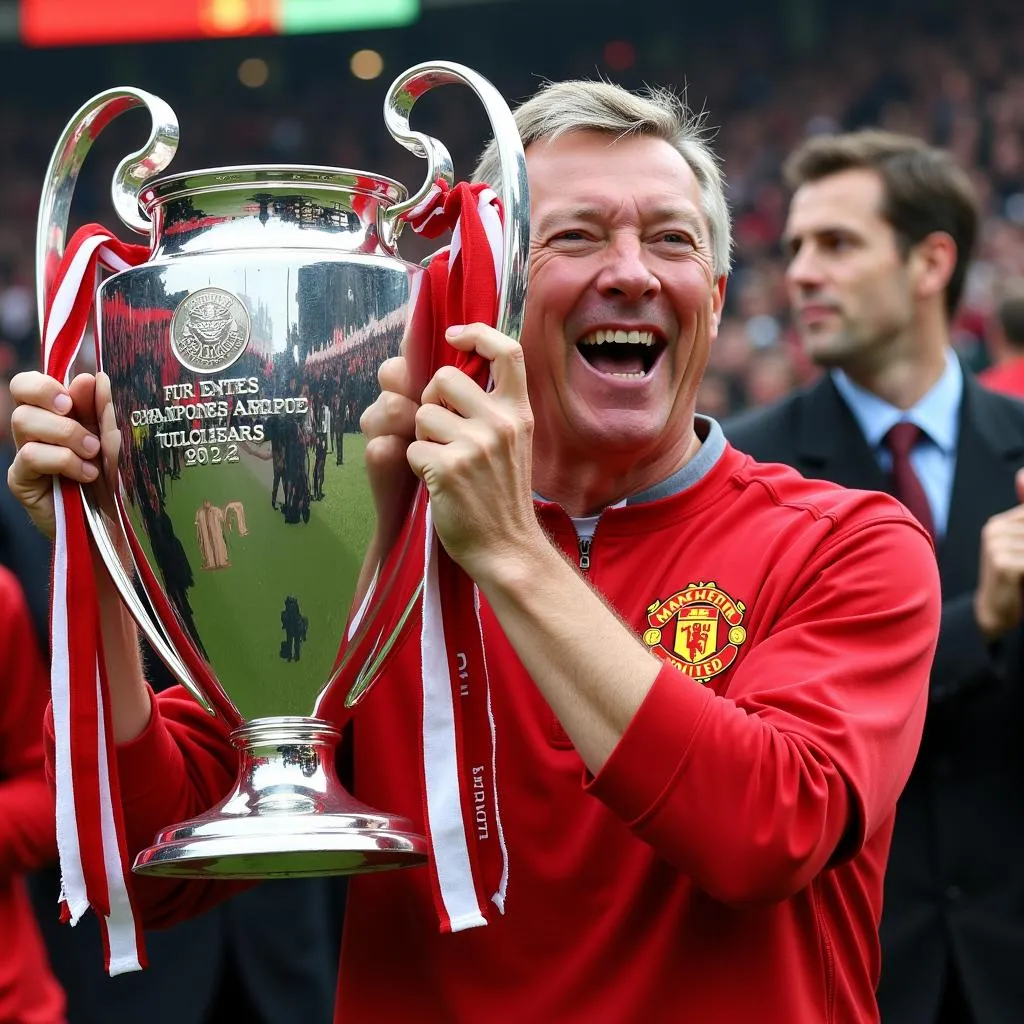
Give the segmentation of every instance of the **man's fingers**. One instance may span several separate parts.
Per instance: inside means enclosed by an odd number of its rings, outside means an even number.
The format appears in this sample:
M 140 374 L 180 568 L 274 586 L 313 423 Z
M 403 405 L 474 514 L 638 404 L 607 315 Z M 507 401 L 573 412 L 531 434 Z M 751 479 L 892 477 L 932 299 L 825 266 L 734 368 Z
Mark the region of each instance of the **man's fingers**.
M 9 389 L 13 401 L 18 405 L 31 405 L 49 410 L 63 415 L 70 411 L 72 404 L 68 391 L 58 380 L 37 371 L 27 371 L 16 375 L 10 380 Z
M 115 414 L 112 399 L 110 380 L 107 374 L 101 372 L 96 375 L 94 388 L 96 417 L 101 432 L 116 429 Z M 74 388 L 74 380 L 71 384 Z
M 412 399 L 416 399 L 419 388 L 413 379 L 412 369 L 408 360 L 403 356 L 388 358 L 380 366 L 378 372 L 378 379 L 382 392 L 392 392 Z
M 986 528 L 989 529 L 996 528 L 998 523 L 1001 527 L 1010 528 L 1015 528 L 1024 530 L 1024 504 L 1019 504 L 994 515 L 989 519 Z
M 405 453 L 409 443 L 408 439 L 391 434 L 373 438 L 367 442 L 364 453 L 364 460 L 369 474 L 373 476 L 394 471 L 395 466 L 405 466 Z
M 441 404 L 423 404 L 416 413 L 416 439 L 422 441 L 431 441 L 442 444 L 447 444 L 462 436 L 465 429 L 466 419 L 462 416 Z
M 360 419 L 360 429 L 367 438 L 372 439 L 389 435 L 395 435 L 411 440 L 415 434 L 415 420 L 418 402 L 400 393 L 385 390 L 363 413 Z
M 41 407 L 26 404 L 17 406 L 12 414 L 11 425 L 15 445 L 19 450 L 31 444 L 67 449 L 82 460 L 94 459 L 100 449 L 99 439 L 76 419 L 58 414 Z
M 438 445 L 431 441 L 418 440 L 409 445 L 406 454 L 407 461 L 415 476 L 425 483 L 433 498 L 435 488 L 438 482 L 437 463 Z
M 12 492 L 17 497 L 28 496 L 42 479 L 59 475 L 81 483 L 89 483 L 97 478 L 99 471 L 94 462 L 80 457 L 70 448 L 30 441 L 21 447 L 9 471 L 8 480 Z
M 73 402 L 73 408 L 72 415 L 93 432 L 99 435 L 99 421 L 97 408 L 96 379 L 92 374 L 80 374 L 71 381 L 69 392 Z
M 1019 581 L 1024 579 L 1024 536 L 1018 531 L 1008 531 L 1004 529 L 995 533 L 989 525 L 983 531 L 982 556 L 982 574 L 1005 580 Z
M 421 397 L 421 405 L 440 405 L 457 411 L 461 415 L 467 417 L 483 412 L 486 399 L 485 393 L 466 373 L 452 365 L 447 365 L 438 369 L 427 384 Z
M 121 446 L 121 432 L 117 427 L 111 392 L 109 377 L 103 372 L 96 375 L 95 392 L 95 402 L 102 456 L 101 460 L 105 479 L 111 491 L 115 491 Z
M 406 459 L 408 440 L 392 435 L 386 435 L 370 440 L 366 445 L 364 459 L 377 510 L 378 526 L 387 535 L 397 532 L 397 522 L 407 514 L 412 495 L 415 489 L 415 478 Z
M 526 399 L 526 370 L 522 347 L 518 342 L 485 324 L 474 323 L 467 325 L 456 325 L 446 330 L 446 340 L 454 347 L 462 351 L 474 351 L 490 362 L 495 392 L 516 399 Z

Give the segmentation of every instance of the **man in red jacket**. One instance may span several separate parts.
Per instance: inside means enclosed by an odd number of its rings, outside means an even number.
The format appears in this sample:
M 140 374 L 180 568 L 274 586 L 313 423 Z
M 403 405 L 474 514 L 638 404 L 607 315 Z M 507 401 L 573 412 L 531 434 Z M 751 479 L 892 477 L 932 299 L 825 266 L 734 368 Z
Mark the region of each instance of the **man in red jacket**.
M 25 1024 L 60 1024 L 64 1021 L 65 995 L 52 975 L 23 877 L 56 860 L 53 800 L 43 771 L 43 718 L 48 687 L 46 667 L 36 641 L 25 597 L 14 575 L 0 565 L 0 777 L 0 1020 Z
M 494 386 L 489 391 L 449 366 L 419 389 L 402 357 L 381 366 L 382 396 L 363 416 L 369 470 L 380 502 L 411 473 L 425 483 L 439 540 L 480 590 L 502 822 L 488 821 L 478 841 L 503 844 L 508 865 L 504 912 L 485 927 L 440 935 L 428 874 L 409 870 L 351 879 L 336 1020 L 679 1022 L 798 1024 L 877 1021 L 878 920 L 895 804 L 918 750 L 939 613 L 938 577 L 929 537 L 893 498 L 807 481 L 784 467 L 759 465 L 728 446 L 717 423 L 695 415 L 695 397 L 720 320 L 729 264 L 730 230 L 720 171 L 694 117 L 669 94 L 634 95 L 608 84 L 572 82 L 548 86 L 516 112 L 527 156 L 532 216 L 530 293 L 521 343 L 477 323 L 449 330 L 450 344 L 490 360 Z M 105 634 L 129 846 L 139 850 L 161 826 L 212 806 L 233 781 L 235 760 L 224 729 L 180 690 L 152 699 L 136 660 L 133 631 L 107 588 Z M 16 457 L 10 484 L 43 529 L 52 530 L 51 475 L 96 481 L 96 381 L 83 376 L 68 389 L 37 374 L 14 381 Z M 405 641 L 354 717 L 355 777 L 360 798 L 422 822 L 418 728 L 419 644 Z M 200 909 L 230 889 L 222 883 L 137 882 L 149 921 L 167 922 Z M 493 149 L 484 154 L 476 177 L 496 181 Z

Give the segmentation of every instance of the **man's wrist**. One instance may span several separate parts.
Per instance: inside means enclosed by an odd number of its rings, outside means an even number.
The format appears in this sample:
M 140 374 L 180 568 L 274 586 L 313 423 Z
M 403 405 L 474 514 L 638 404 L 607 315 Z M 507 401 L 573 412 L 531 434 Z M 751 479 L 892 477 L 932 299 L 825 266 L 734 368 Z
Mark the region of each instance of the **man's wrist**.
M 1012 623 L 1008 625 L 1000 618 L 993 614 L 981 598 L 980 593 L 976 593 L 974 601 L 974 615 L 980 631 L 988 642 L 993 642 L 999 639 L 1012 627 Z
M 483 593 L 495 596 L 500 593 L 510 597 L 525 591 L 536 590 L 539 584 L 568 564 L 561 552 L 538 526 L 538 535 L 529 542 L 511 545 L 489 553 L 486 558 L 479 559 L 467 570 Z

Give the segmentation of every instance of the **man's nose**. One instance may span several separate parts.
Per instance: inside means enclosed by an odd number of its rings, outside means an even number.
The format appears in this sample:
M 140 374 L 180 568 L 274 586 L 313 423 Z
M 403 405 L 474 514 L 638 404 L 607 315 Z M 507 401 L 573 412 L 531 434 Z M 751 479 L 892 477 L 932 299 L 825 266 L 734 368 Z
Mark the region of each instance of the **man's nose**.
M 612 242 L 606 250 L 604 265 L 598 278 L 598 286 L 604 294 L 621 296 L 629 300 L 636 300 L 658 294 L 661 289 L 661 282 L 649 266 L 648 257 L 641 241 L 636 238 L 620 238 Z
M 801 292 L 818 288 L 823 282 L 823 275 L 820 261 L 814 253 L 812 247 L 804 245 L 791 258 L 785 274 L 787 284 L 792 288 Z

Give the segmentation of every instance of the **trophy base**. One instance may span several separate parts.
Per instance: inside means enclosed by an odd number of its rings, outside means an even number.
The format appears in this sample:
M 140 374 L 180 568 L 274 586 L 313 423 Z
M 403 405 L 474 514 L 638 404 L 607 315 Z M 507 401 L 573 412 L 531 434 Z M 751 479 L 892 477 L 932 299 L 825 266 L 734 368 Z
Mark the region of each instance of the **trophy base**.
M 425 864 L 428 844 L 407 818 L 375 811 L 354 799 L 337 780 L 333 753 L 341 735 L 336 728 L 316 718 L 282 717 L 252 720 L 232 733 L 232 742 L 240 751 L 240 769 L 233 792 L 211 811 L 161 831 L 152 846 L 138 854 L 132 870 L 141 875 L 177 877 L 253 879 L 339 875 L 384 871 Z

